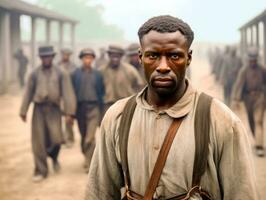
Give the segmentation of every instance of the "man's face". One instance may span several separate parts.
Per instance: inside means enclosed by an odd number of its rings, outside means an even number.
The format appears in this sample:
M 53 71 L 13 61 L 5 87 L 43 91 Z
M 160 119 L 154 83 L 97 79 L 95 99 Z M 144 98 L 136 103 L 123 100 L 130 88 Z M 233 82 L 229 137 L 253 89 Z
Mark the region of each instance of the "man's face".
M 250 66 L 253 68 L 255 68 L 257 65 L 257 58 L 250 58 L 249 61 Z
M 82 62 L 84 67 L 90 67 L 92 64 L 94 60 L 94 56 L 90 55 L 84 55 L 82 58 Z
M 142 38 L 141 45 L 140 55 L 141 62 L 144 68 L 146 78 L 149 85 L 149 88 L 155 92 L 160 96 L 175 94 L 179 89 L 185 80 L 186 69 L 189 65 L 191 61 L 192 57 L 192 51 L 190 51 L 187 43 L 187 39 L 179 31 L 172 33 L 160 33 L 155 31 L 151 31 Z
M 42 66 L 48 68 L 52 66 L 53 58 L 54 60 L 54 55 L 49 55 L 51 56 L 42 56 L 41 58 Z
M 129 56 L 130 62 L 131 63 L 135 64 L 133 65 L 138 65 L 140 63 L 139 56 L 138 54 L 134 54 Z
M 67 53 L 62 53 L 62 61 L 65 62 L 69 62 L 71 54 Z
M 114 67 L 115 68 L 119 66 L 122 58 L 122 54 L 118 53 L 108 53 L 110 61 L 111 68 L 112 67 Z

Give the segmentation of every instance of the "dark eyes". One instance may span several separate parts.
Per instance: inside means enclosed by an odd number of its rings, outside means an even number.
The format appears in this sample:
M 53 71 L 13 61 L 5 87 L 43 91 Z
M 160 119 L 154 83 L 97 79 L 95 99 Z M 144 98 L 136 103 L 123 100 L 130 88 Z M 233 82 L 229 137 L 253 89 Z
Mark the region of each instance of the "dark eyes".
M 149 53 L 148 54 L 147 52 L 146 57 L 152 60 L 158 59 L 161 55 L 159 53 L 151 52 Z M 181 56 L 177 53 L 168 53 L 170 54 L 166 54 L 167 59 L 176 60 L 180 59 L 182 56 Z
M 179 55 L 177 54 L 171 54 L 169 57 L 174 60 L 175 60 L 179 59 Z
M 154 53 L 151 53 L 147 54 L 147 57 L 150 59 L 156 59 L 160 56 L 158 54 Z

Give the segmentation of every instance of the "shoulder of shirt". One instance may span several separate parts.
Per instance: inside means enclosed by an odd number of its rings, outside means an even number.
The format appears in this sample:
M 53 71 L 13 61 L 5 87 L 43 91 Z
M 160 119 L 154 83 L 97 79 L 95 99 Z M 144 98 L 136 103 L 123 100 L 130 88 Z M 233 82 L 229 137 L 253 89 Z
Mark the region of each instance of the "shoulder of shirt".
M 130 97 L 124 98 L 119 100 L 112 105 L 107 111 L 105 114 L 104 118 L 103 119 L 102 123 L 104 126 L 108 124 L 110 125 L 111 124 L 117 123 L 118 120 L 122 113 L 125 106 L 127 102 L 132 96 Z
M 135 67 L 132 65 L 126 62 L 121 62 L 121 66 L 125 68 L 126 70 L 131 71 L 136 71 Z
M 239 120 L 239 119 L 233 111 L 226 105 L 221 101 L 215 98 L 214 97 L 212 102 L 211 109 L 211 117 L 216 116 L 221 117 L 221 116 L 226 120 Z
M 41 66 L 39 66 L 37 67 L 33 69 L 32 68 L 29 74 L 29 78 L 33 78 L 32 77 L 37 75 L 38 71 L 42 70 L 41 69 Z
M 104 63 L 103 65 L 99 66 L 99 71 L 103 72 L 104 71 L 108 68 L 108 63 Z
M 230 137 L 233 133 L 234 135 L 234 130 L 237 125 L 243 125 L 241 121 L 235 113 L 221 101 L 215 98 L 214 98 L 212 103 L 211 108 L 210 114 L 212 127 L 216 132 L 215 134 L 220 138 Z

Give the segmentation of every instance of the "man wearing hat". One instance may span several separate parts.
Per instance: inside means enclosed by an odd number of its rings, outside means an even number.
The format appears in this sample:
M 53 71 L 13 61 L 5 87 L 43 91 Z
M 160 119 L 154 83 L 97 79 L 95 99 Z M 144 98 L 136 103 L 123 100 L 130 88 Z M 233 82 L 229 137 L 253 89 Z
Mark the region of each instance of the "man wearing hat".
M 117 45 L 110 45 L 107 52 L 109 57 L 109 60 L 107 64 L 102 66 L 101 69 L 103 75 L 106 94 L 104 99 L 105 105 L 105 111 L 114 103 L 118 100 L 125 97 L 129 96 L 137 92 L 142 85 L 144 85 L 143 81 L 137 70 L 133 66 L 121 61 L 122 58 L 125 52 L 123 48 Z
M 76 65 L 70 60 L 70 58 L 72 54 L 73 53 L 71 49 L 67 48 L 63 48 L 61 51 L 61 60 L 58 64 L 58 66 L 60 69 L 65 71 L 71 75 L 75 70 L 76 69 Z M 67 123 L 66 119 L 65 121 L 65 129 L 63 133 L 64 133 L 64 138 L 66 145 L 66 147 L 70 148 L 73 146 L 74 140 L 74 133 L 72 124 Z
M 95 64 L 96 68 L 98 68 L 107 63 L 106 54 L 106 49 L 103 47 L 102 46 L 99 50 L 99 57 L 95 60 Z
M 265 105 L 266 74 L 265 70 L 258 62 L 258 50 L 252 47 L 248 51 L 248 62 L 246 66 L 242 67 L 238 74 L 232 93 L 233 105 L 234 108 L 239 108 L 239 102 L 243 101 L 247 112 L 250 128 L 255 138 L 255 151 L 257 155 L 261 157 L 264 156 L 263 130 L 263 126 Z
M 143 67 L 141 65 L 139 58 L 139 49 L 140 47 L 138 43 L 133 43 L 129 45 L 127 49 L 127 55 L 129 64 L 130 64 L 135 67 L 135 68 L 139 73 L 143 80 L 144 83 L 145 79 L 144 71 Z
M 72 81 L 74 88 L 77 100 L 77 109 L 76 116 L 78 123 L 79 130 L 81 135 L 81 146 L 82 152 L 85 156 L 85 160 L 84 167 L 86 172 L 88 172 L 91 158 L 95 147 L 95 133 L 98 126 L 100 122 L 103 110 L 103 106 L 104 86 L 102 76 L 100 72 L 92 67 L 92 64 L 95 58 L 95 53 L 91 48 L 86 48 L 81 51 L 79 57 L 82 62 L 82 66 L 74 71 L 72 75 Z
M 53 65 L 53 61 L 55 54 L 53 47 L 49 46 L 39 47 L 39 54 L 41 61 L 41 65 L 33 70 L 29 77 L 22 103 L 20 111 L 20 116 L 25 123 L 27 119 L 27 113 L 30 103 L 33 102 L 34 106 L 32 120 L 32 147 L 35 167 L 33 179 L 34 182 L 38 182 L 47 177 L 48 173 L 47 156 L 52 158 L 54 171 L 57 172 L 60 170 L 60 166 L 58 162 L 58 155 L 60 150 L 60 146 L 63 140 L 61 125 L 61 116 L 60 103 L 63 102 L 64 106 L 64 111 L 68 123 L 72 123 L 72 116 L 74 116 L 76 104 L 75 97 L 70 77 L 68 74 Z
M 24 81 L 25 76 L 27 69 L 28 62 L 29 62 L 27 57 L 25 55 L 23 51 L 23 49 L 18 49 L 16 53 L 15 52 L 14 57 L 18 62 L 18 76 L 21 89 L 23 87 L 24 87 L 25 82 Z
M 220 80 L 224 90 L 224 101 L 226 105 L 230 106 L 231 100 L 232 89 L 234 84 L 236 80 L 237 75 L 239 71 L 242 66 L 242 62 L 241 58 L 237 55 L 237 48 L 233 46 L 229 46 L 231 47 L 227 47 L 227 51 L 223 57 L 223 61 L 221 65 Z

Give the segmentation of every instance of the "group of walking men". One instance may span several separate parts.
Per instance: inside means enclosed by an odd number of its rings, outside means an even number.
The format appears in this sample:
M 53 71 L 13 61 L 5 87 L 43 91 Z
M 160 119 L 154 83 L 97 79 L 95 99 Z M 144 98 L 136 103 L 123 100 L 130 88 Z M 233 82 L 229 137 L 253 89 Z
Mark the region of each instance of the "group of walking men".
M 95 146 L 95 134 L 98 127 L 105 112 L 113 103 L 122 98 L 129 96 L 138 91 L 144 86 L 143 72 L 140 66 L 137 62 L 139 45 L 131 44 L 126 51 L 118 45 L 110 45 L 106 52 L 101 51 L 101 56 L 96 61 L 96 54 L 94 50 L 90 48 L 86 48 L 80 51 L 79 57 L 81 61 L 81 66 L 77 67 L 70 59 L 72 53 L 71 49 L 66 48 L 61 50 L 61 60 L 56 65 L 53 61 L 56 55 L 52 46 L 44 46 L 39 48 L 39 56 L 41 60 L 41 65 L 37 67 L 30 73 L 26 87 L 20 111 L 20 116 L 24 122 L 27 120 L 27 112 L 31 101 L 34 105 L 32 120 L 32 147 L 35 167 L 33 181 L 38 182 L 47 177 L 48 173 L 47 157 L 49 156 L 52 160 L 54 171 L 59 173 L 60 167 L 58 160 L 61 144 L 71 147 L 74 142 L 73 122 L 76 118 L 81 138 L 81 149 L 85 159 L 84 166 L 86 173 L 88 171 Z M 64 120 L 64 126 L 62 126 L 62 115 Z M 104 57 L 107 52 L 108 59 Z
M 266 73 L 265 69 L 259 62 L 259 53 L 257 47 L 251 47 L 248 49 L 246 58 L 243 60 L 237 55 L 237 51 L 236 47 L 231 47 L 227 46 L 223 52 L 217 48 L 215 52 L 210 56 L 210 62 L 212 66 L 212 71 L 215 76 L 216 80 L 220 82 L 223 87 L 224 91 L 224 97 L 225 103 L 233 109 L 239 110 L 241 108 L 239 103 L 242 101 L 244 104 L 248 117 L 248 121 L 252 135 L 254 136 L 255 142 L 254 150 L 257 156 L 263 157 L 265 152 L 264 151 L 264 134 L 263 127 L 264 115 L 266 99 Z

